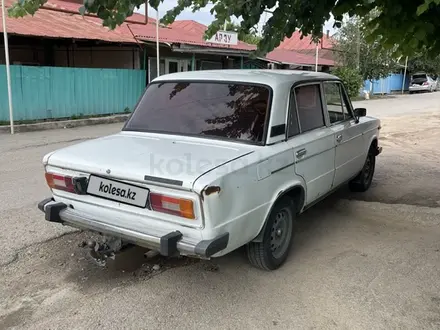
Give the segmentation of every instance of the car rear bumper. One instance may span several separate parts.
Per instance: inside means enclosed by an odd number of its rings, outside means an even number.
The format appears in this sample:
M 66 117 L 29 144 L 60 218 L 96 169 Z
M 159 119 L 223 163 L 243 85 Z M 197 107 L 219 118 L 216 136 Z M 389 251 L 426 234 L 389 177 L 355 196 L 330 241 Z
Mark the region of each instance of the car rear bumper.
M 426 86 L 418 85 L 420 86 L 410 86 L 409 89 L 410 92 L 419 91 L 429 91 L 431 88 L 432 87 L 428 85 Z
M 68 225 L 75 228 L 82 229 L 120 238 L 128 242 L 151 249 L 159 251 L 163 256 L 172 256 L 179 254 L 204 258 L 208 258 L 227 247 L 229 239 L 229 233 L 222 234 L 211 240 L 202 240 L 196 243 L 185 242 L 183 235 L 178 231 L 173 231 L 160 236 L 140 232 L 103 222 L 98 219 L 91 218 L 87 215 L 68 207 L 65 203 L 56 202 L 51 198 L 42 201 L 38 204 L 38 208 L 45 213 L 45 219 L 48 221 Z

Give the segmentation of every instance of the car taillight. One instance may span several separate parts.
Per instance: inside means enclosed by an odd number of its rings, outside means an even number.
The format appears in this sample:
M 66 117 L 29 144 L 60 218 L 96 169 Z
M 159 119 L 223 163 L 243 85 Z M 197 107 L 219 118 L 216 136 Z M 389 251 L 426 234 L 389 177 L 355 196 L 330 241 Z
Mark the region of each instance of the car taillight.
M 56 189 L 65 191 L 73 193 L 76 193 L 74 184 L 73 183 L 73 178 L 69 176 L 58 175 L 56 174 L 50 173 L 46 173 L 45 175 L 48 186 L 52 189 Z
M 183 217 L 189 219 L 195 219 L 195 217 L 193 205 L 193 201 L 186 199 L 176 198 L 154 193 L 150 193 L 150 202 L 151 208 L 155 211 L 166 213 Z
M 428 85 L 428 82 L 423 82 L 424 87 L 425 86 Z

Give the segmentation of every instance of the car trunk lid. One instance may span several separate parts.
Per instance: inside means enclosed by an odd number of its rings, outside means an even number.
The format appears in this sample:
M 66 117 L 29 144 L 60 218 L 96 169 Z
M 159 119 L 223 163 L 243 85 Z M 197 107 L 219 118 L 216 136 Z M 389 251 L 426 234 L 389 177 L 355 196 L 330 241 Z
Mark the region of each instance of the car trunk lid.
M 80 143 L 57 151 L 51 154 L 47 161 L 51 166 L 73 170 L 127 181 L 168 185 L 185 189 L 191 190 L 196 179 L 205 173 L 221 165 L 253 152 L 256 146 L 236 143 L 189 137 L 183 137 L 159 134 L 132 132 L 122 132 L 117 134 Z

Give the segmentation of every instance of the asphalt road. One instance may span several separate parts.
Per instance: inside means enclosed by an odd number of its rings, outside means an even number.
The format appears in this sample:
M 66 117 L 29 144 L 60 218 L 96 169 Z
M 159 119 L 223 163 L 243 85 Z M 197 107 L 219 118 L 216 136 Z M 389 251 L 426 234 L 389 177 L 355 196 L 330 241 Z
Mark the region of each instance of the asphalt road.
M 395 117 L 425 113 L 435 113 L 439 111 L 440 96 L 438 91 L 434 93 L 419 93 L 410 95 L 408 94 L 392 96 L 390 98 L 380 99 L 370 99 L 372 100 L 354 102 L 354 106 L 367 108 L 367 114 L 373 116 L 380 118 Z
M 440 329 L 440 283 L 438 279 L 440 268 L 440 193 L 436 183 L 440 175 L 440 154 L 436 145 L 440 138 L 440 92 L 358 102 L 356 106 L 367 106 L 369 114 L 381 117 L 383 125 L 381 143 L 385 150 L 378 160 L 373 187 L 366 194 L 352 194 L 342 189 L 301 216 L 297 235 L 288 261 L 280 270 L 269 273 L 255 269 L 248 265 L 240 250 L 222 258 L 207 262 L 189 259 L 143 258 L 144 250 L 136 248 L 122 253 L 104 269 L 92 263 L 83 249 L 77 245 L 89 236 L 44 221 L 43 215 L 36 209 L 36 203 L 50 193 L 44 182 L 41 159 L 45 153 L 82 140 L 117 132 L 121 124 L 0 136 L 0 249 L 0 328 L 35 329 L 94 328 L 123 329 L 146 329 L 179 327 L 185 329 L 205 328 L 226 329 Z M 160 265 L 160 271 L 151 269 L 155 264 Z

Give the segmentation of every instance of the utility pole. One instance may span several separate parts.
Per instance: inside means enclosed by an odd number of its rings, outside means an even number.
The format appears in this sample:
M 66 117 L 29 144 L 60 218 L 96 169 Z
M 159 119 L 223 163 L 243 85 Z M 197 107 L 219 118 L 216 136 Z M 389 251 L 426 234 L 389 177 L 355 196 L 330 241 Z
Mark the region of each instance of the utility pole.
M 358 20 L 356 21 L 357 25 L 357 39 L 356 44 L 357 48 L 356 55 L 357 55 L 356 62 L 356 66 L 359 71 L 360 67 L 360 29 L 359 22 Z
M 319 51 L 319 44 L 317 43 L 316 42 L 315 58 L 315 72 L 318 72 L 318 67 Z
M 160 62 L 159 43 L 159 6 L 157 7 L 156 20 L 156 48 L 157 68 L 157 77 L 161 76 L 160 75 Z
M 7 80 L 8 102 L 9 108 L 10 126 L 10 130 L 11 134 L 14 134 L 13 109 L 12 104 L 11 81 L 10 76 L 9 48 L 8 45 L 8 40 L 6 23 L 5 4 L 5 0 L 2 0 L 2 20 L 3 26 L 4 42 L 5 52 L 6 72 Z
M 405 66 L 403 78 L 402 87 L 401 93 L 403 94 L 404 93 L 404 89 L 406 77 L 407 71 L 408 60 L 408 56 L 406 56 Z

